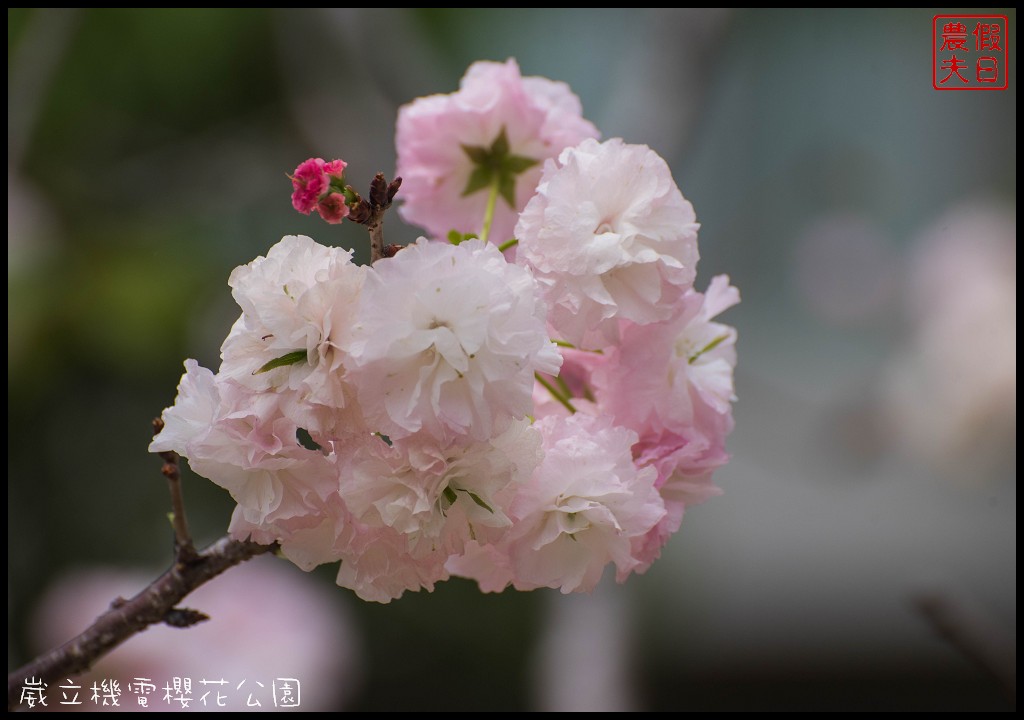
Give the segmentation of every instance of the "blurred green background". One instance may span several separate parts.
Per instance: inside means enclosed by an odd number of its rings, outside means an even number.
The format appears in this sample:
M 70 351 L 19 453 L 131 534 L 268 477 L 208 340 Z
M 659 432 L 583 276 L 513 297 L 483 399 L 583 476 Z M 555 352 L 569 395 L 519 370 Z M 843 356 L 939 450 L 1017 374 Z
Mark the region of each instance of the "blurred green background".
M 1010 705 L 992 677 L 935 634 L 911 602 L 923 592 L 942 597 L 1016 652 L 1015 373 L 1016 14 L 1010 11 L 1010 89 L 1004 92 L 939 92 L 931 87 L 931 11 L 445 10 L 8 10 L 9 442 L 9 668 L 32 656 L 31 611 L 52 581 L 74 567 L 111 563 L 159 568 L 171 558 L 167 495 L 157 460 L 146 453 L 151 419 L 170 403 L 186 356 L 216 369 L 220 343 L 237 314 L 226 285 L 228 273 L 291 233 L 365 251 L 360 227 L 329 227 L 290 209 L 287 173 L 308 156 L 343 157 L 357 186 L 394 167 L 394 119 L 398 106 L 422 94 L 452 91 L 472 60 L 516 57 L 525 73 L 569 82 L 603 135 L 650 145 L 667 159 L 702 223 L 700 285 L 726 271 L 743 294 L 743 304 L 725 317 L 740 330 L 734 461 L 716 477 L 726 495 L 692 511 L 649 574 L 585 599 L 542 593 L 483 596 L 460 580 L 380 607 L 333 588 L 333 601 L 350 612 L 360 637 L 360 672 L 346 709 L 526 709 L 579 706 L 614 691 L 603 707 L 655 709 L 1005 709 Z M 938 353 L 914 345 L 927 315 L 968 283 L 1001 290 L 1002 325 L 978 321 L 991 335 L 957 334 Z M 955 271 L 934 299 L 920 293 L 917 267 L 930 256 L 928 238 L 955 230 L 960 248 L 996 248 L 998 278 Z M 232 506 L 225 492 L 189 474 L 185 494 L 195 534 L 204 541 L 223 535 Z M 418 235 L 391 216 L 387 240 L 407 243 Z M 966 388 L 968 408 L 940 403 L 950 384 Z M 948 436 L 922 422 L 952 417 Z M 944 375 L 929 363 L 965 360 Z M 330 586 L 333 573 L 323 567 L 314 577 Z M 900 413 L 920 403 L 919 421 Z M 589 668 L 600 654 L 610 667 Z

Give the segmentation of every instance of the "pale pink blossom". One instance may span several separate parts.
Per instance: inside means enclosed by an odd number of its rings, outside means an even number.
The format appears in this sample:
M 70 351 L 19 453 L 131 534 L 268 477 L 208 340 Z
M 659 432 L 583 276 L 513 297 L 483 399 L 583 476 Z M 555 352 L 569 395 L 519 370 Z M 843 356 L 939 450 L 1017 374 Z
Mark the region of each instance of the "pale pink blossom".
M 436 583 L 450 578 L 445 566 L 448 554 L 427 540 L 404 535 L 388 527 L 361 528 L 354 541 L 345 551 L 336 579 L 337 585 L 353 590 L 361 599 L 385 604 L 400 597 L 407 591 L 415 592 L 423 589 L 431 593 Z
M 321 452 L 303 447 L 296 438 L 296 425 L 281 414 L 276 395 L 256 393 L 230 380 L 217 377 L 190 359 L 180 385 L 175 405 L 165 410 L 162 416 L 165 426 L 149 446 L 152 452 L 172 450 L 187 458 L 191 469 L 227 490 L 237 503 L 230 529 L 232 536 L 241 539 L 250 537 L 258 542 L 269 543 L 285 536 L 291 530 L 315 525 L 327 498 L 338 490 L 337 471 L 334 460 Z
M 589 349 L 606 347 L 617 340 L 620 320 L 641 324 L 667 320 L 675 314 L 683 295 L 692 285 L 698 260 L 696 220 L 692 206 L 680 193 L 664 160 L 645 145 L 627 145 L 617 138 L 602 143 L 589 139 L 562 152 L 557 161 L 547 162 L 537 192 L 524 209 L 514 232 L 519 241 L 516 261 L 532 269 L 542 286 L 551 310 L 549 321 L 561 339 Z
M 252 389 L 279 393 L 284 414 L 319 440 L 332 436 L 338 427 L 360 428 L 357 412 L 337 412 L 351 405 L 353 392 L 345 381 L 341 347 L 355 321 L 354 313 L 367 269 L 355 265 L 348 250 L 323 246 L 304 236 L 286 236 L 265 255 L 233 271 L 229 279 L 233 296 L 243 311 L 222 346 L 220 375 Z
M 645 325 L 628 325 L 622 330 L 622 343 L 609 350 L 594 379 L 602 409 L 612 414 L 617 422 L 638 431 L 642 440 L 646 435 L 665 431 L 682 433 L 695 424 L 695 403 L 704 402 L 716 413 L 728 413 L 733 399 L 733 371 L 736 361 L 735 347 L 736 329 L 711 319 L 739 301 L 738 291 L 730 285 L 726 276 L 718 276 L 712 280 L 706 295 L 691 290 L 678 306 L 677 315 L 667 322 Z
M 721 493 L 712 483 L 712 473 L 729 460 L 724 443 L 733 426 L 731 403 L 734 399 L 733 371 L 736 363 L 736 329 L 713 320 L 718 314 L 739 302 L 739 295 L 726 276 L 716 276 L 705 295 L 691 290 L 682 301 L 679 316 L 667 322 L 647 325 L 628 325 L 622 333 L 622 343 L 605 354 L 606 360 L 594 371 L 592 379 L 599 408 L 613 417 L 615 422 L 639 434 L 632 453 L 638 466 L 653 468 L 657 473 L 657 484 L 669 513 L 650 535 L 636 545 L 635 554 L 645 568 L 655 559 L 669 536 L 677 530 L 685 508 Z
M 187 457 L 197 443 L 201 443 L 211 432 L 213 423 L 218 417 L 220 406 L 220 397 L 214 372 L 200 366 L 195 359 L 187 359 L 184 363 L 186 371 L 179 382 L 175 404 L 165 409 L 162 414 L 163 427 L 150 444 L 149 451 L 154 453 L 172 451 Z
M 519 421 L 499 436 L 484 442 L 456 442 L 445 447 L 439 446 L 428 436 L 415 436 L 388 448 L 383 441 L 365 446 L 346 464 L 342 476 L 341 491 L 351 512 L 359 522 L 371 527 L 388 526 L 404 534 L 431 538 L 451 552 L 460 552 L 468 539 L 488 537 L 488 527 L 502 531 L 512 524 L 505 511 L 517 484 L 527 479 L 540 460 L 540 434 L 525 421 Z
M 477 582 L 480 590 L 486 593 L 496 593 L 504 591 L 512 583 L 514 576 L 511 558 L 508 553 L 508 542 L 496 544 L 471 541 L 465 547 L 461 554 L 451 556 L 446 563 L 446 569 L 451 575 L 471 579 Z
M 665 515 L 664 504 L 655 487 L 656 472 L 650 468 L 637 468 L 632 460 L 631 447 L 636 441 L 636 433 L 613 425 L 607 416 L 599 418 L 578 414 L 568 418 L 549 417 L 535 423 L 543 436 L 544 460 L 513 501 L 511 511 L 516 520 L 507 544 L 515 588 L 559 587 L 563 593 L 593 590 L 609 561 L 615 564 L 620 583 L 639 565 L 632 552 L 633 540 L 644 537 Z
M 566 84 L 539 77 L 523 77 L 515 60 L 503 62 L 475 62 L 467 71 L 456 93 L 422 97 L 400 108 L 396 132 L 397 174 L 403 178 L 401 215 L 404 219 L 425 229 L 432 237 L 441 238 L 453 229 L 463 233 L 480 233 L 489 191 L 485 188 L 465 194 L 475 166 L 464 147 L 490 148 L 504 131 L 511 155 L 537 162 L 515 175 L 514 204 L 499 198 L 489 238 L 499 244 L 511 238 L 517 215 L 534 192 L 544 160 L 557 156 L 562 149 L 599 134 L 592 124 L 582 118 L 580 102 Z
M 351 342 L 346 345 L 347 380 L 358 389 L 358 399 L 372 429 L 397 439 L 422 431 L 440 440 L 466 435 L 484 441 L 507 428 L 511 419 L 521 419 L 531 412 L 534 372 L 556 373 L 561 359 L 546 333 L 545 308 L 532 275 L 507 261 L 495 247 L 474 239 L 455 246 L 421 239 L 393 257 L 379 260 L 365 279 Z
M 403 215 L 436 236 L 481 232 L 488 198 L 498 198 L 488 243 L 480 239 L 420 240 L 366 268 L 354 265 L 351 252 L 291 235 L 230 275 L 229 286 L 242 312 L 221 347 L 221 365 L 216 375 L 191 359 L 151 450 L 180 452 L 196 472 L 229 491 L 236 504 L 229 528 L 231 537 L 280 546 L 281 554 L 304 570 L 340 561 L 337 582 L 368 601 L 388 602 L 408 591 L 429 590 L 452 574 L 476 579 L 482 590 L 559 588 L 563 593 L 592 590 L 611 563 L 619 581 L 648 567 L 680 524 L 685 508 L 718 493 L 711 476 L 728 458 L 724 442 L 731 429 L 736 331 L 714 319 L 740 298 L 722 275 L 702 294 L 692 288 L 698 258 L 695 214 L 660 157 L 646 146 L 596 142 L 597 130 L 581 117 L 579 100 L 564 84 L 521 76 L 515 61 L 474 63 L 456 93 L 422 98 L 401 109 L 397 136 L 399 173 L 405 178 Z M 295 169 L 293 206 L 335 224 L 348 215 L 343 161 L 311 158 Z M 513 263 L 495 245 L 511 237 L 514 225 L 520 243 Z
M 291 528 L 282 537 L 278 538 L 282 555 L 304 571 L 310 571 L 319 565 L 336 562 L 342 559 L 357 540 L 359 529 L 348 510 L 339 492 L 330 492 L 318 506 L 317 511 L 309 519 L 310 521 Z M 237 531 L 242 531 L 242 521 L 235 520 Z M 257 535 L 262 531 L 254 526 L 251 531 Z

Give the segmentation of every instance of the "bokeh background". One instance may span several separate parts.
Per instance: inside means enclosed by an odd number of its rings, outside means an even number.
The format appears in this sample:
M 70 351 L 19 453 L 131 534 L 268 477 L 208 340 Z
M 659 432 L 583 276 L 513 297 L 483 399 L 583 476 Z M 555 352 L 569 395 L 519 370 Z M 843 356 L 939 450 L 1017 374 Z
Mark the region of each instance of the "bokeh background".
M 604 135 L 650 145 L 667 159 L 702 223 L 700 284 L 725 271 L 741 290 L 744 302 L 725 317 L 740 330 L 732 463 L 715 477 L 726 494 L 692 511 L 649 574 L 580 598 L 545 592 L 481 596 L 469 582 L 454 581 L 385 606 L 365 604 L 333 585 L 329 567 L 307 576 L 288 566 L 281 583 L 315 591 L 327 616 L 295 608 L 323 633 L 316 647 L 284 648 L 289 632 L 260 634 L 282 611 L 211 641 L 241 648 L 281 643 L 280 655 L 338 669 L 332 681 L 305 669 L 309 682 L 338 688 L 321 696 L 322 707 L 373 710 L 541 709 L 1009 709 L 1015 701 L 1016 601 L 1016 13 L 1009 14 L 1010 86 L 1006 92 L 939 92 L 931 87 L 931 11 L 445 10 L 8 10 L 8 527 L 9 669 L 29 658 L 87 594 L 66 585 L 69 573 L 120 565 L 154 576 L 171 557 L 167 493 L 156 459 L 146 454 L 151 419 L 172 401 L 185 356 L 216 368 L 219 344 L 237 313 L 225 284 L 229 273 L 287 234 L 303 233 L 332 244 L 363 247 L 361 228 L 328 226 L 290 210 L 287 173 L 306 156 L 345 157 L 351 179 L 394 170 L 393 122 L 398 106 L 422 94 L 452 91 L 472 60 L 517 58 L 524 72 L 567 81 Z M 185 493 L 194 533 L 203 541 L 222 535 L 232 506 L 225 492 L 190 474 Z M 259 586 L 236 593 L 236 615 L 269 609 Z M 387 228 L 391 243 L 417 237 L 394 217 Z M 957 637 L 943 638 L 923 606 Z

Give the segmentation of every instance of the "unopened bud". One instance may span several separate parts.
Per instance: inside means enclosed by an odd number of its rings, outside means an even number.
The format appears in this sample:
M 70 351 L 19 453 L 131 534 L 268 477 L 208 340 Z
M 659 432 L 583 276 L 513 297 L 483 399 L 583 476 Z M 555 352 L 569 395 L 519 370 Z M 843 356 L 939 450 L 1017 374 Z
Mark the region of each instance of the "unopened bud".
M 385 207 L 388 203 L 387 193 L 388 189 L 388 184 L 383 173 L 378 172 L 371 182 L 369 193 L 371 203 L 373 207 Z
M 397 177 L 387 186 L 387 203 L 390 204 L 393 200 L 398 191 L 401 186 L 402 182 L 402 177 Z

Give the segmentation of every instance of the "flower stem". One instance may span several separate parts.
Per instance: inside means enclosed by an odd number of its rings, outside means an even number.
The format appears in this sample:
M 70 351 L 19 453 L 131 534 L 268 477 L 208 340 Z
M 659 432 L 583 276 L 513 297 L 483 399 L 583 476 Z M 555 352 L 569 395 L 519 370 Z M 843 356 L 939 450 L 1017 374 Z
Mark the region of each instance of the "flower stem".
M 576 410 L 569 399 L 558 392 L 552 384 L 544 379 L 539 373 L 535 373 L 535 378 L 552 396 L 555 399 L 572 413 L 575 414 Z
M 500 176 L 495 172 L 490 185 L 489 194 L 485 211 L 482 229 L 479 237 L 483 242 L 487 242 L 493 220 L 499 194 Z
M 512 247 L 518 245 L 518 239 L 514 238 L 506 241 L 498 246 L 499 251 L 503 252 Z

